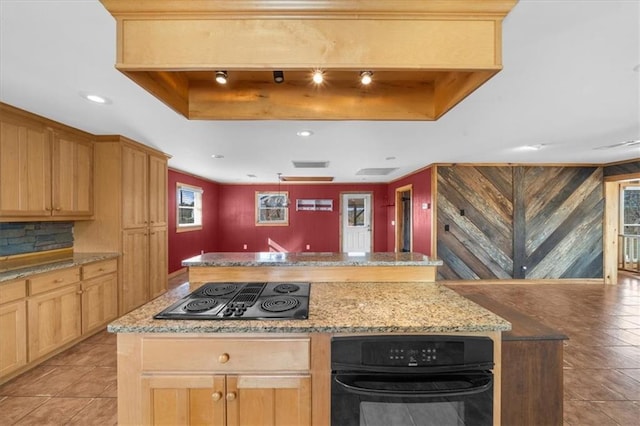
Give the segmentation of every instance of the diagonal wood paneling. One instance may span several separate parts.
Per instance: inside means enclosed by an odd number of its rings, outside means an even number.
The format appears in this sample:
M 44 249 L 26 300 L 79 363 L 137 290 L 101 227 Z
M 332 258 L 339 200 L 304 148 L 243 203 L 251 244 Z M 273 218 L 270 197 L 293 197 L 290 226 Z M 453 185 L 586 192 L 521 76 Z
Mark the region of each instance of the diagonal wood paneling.
M 438 166 L 437 204 L 437 248 L 438 256 L 446 265 L 439 269 L 439 277 L 445 279 L 483 279 L 508 278 L 512 276 L 513 263 L 512 256 L 513 233 L 512 172 L 510 167 Z M 445 230 L 446 224 L 450 230 Z
M 533 279 L 556 278 L 602 278 L 603 233 L 602 224 L 604 210 L 603 179 L 602 167 L 526 167 L 524 173 L 524 190 L 526 226 L 525 233 L 525 264 L 527 268 L 526 278 Z
M 437 166 L 437 255 L 445 263 L 438 271 L 440 279 L 481 279 L 512 278 L 543 279 L 574 278 L 603 278 L 603 230 L 602 225 L 604 210 L 603 181 L 603 169 L 599 167 L 549 167 Z

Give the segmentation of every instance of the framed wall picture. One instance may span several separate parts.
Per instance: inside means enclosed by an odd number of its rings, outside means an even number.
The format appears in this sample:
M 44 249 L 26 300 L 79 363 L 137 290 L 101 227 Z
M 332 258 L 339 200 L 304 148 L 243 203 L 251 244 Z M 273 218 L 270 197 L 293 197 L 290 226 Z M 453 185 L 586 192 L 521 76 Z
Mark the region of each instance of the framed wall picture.
M 255 204 L 256 208 L 256 225 L 263 226 L 267 225 L 286 226 L 289 224 L 288 211 L 289 213 L 288 202 L 288 192 L 256 192 Z

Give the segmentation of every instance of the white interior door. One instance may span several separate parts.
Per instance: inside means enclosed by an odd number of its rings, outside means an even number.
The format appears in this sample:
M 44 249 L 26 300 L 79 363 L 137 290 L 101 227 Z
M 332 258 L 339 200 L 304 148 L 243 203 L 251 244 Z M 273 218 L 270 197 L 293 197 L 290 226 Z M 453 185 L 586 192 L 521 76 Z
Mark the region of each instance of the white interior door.
M 372 252 L 372 220 L 371 207 L 372 195 L 368 193 L 355 194 L 351 193 L 342 194 L 341 206 L 342 228 L 342 252 Z

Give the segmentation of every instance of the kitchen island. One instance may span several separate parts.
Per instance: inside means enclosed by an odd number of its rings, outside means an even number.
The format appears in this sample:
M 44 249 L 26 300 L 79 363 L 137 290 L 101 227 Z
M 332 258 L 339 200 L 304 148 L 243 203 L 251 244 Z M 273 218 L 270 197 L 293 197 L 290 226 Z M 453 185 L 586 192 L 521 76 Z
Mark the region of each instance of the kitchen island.
M 435 283 L 413 282 L 336 282 L 311 283 L 308 320 L 157 320 L 152 317 L 202 284 L 186 283 L 111 323 L 107 329 L 118 334 L 118 415 L 120 424 L 153 424 L 159 421 L 184 424 L 206 420 L 215 424 L 265 424 L 267 419 L 278 424 L 329 425 L 331 385 L 330 344 L 332 336 L 353 335 L 428 334 L 487 336 L 494 341 L 494 424 L 500 424 L 500 354 L 501 332 L 511 328 L 508 322 L 447 288 Z
M 182 261 L 182 266 L 189 267 L 189 279 L 190 283 L 236 281 L 260 281 L 359 282 L 367 281 L 378 282 L 435 282 L 436 267 L 442 265 L 441 261 L 419 253 L 408 252 L 404 253 L 388 252 L 360 253 L 308 252 L 291 253 L 269 252 L 226 252 L 222 253 L 205 253 Z

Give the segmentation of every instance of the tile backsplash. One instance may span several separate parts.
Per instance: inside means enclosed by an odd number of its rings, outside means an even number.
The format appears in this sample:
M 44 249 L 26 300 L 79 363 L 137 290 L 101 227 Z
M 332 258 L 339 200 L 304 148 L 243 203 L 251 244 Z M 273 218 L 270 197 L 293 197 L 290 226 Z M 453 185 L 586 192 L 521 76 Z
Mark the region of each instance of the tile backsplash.
M 18 223 L 0 223 L 0 256 L 4 256 L 73 247 L 73 222 L 22 222 Z

